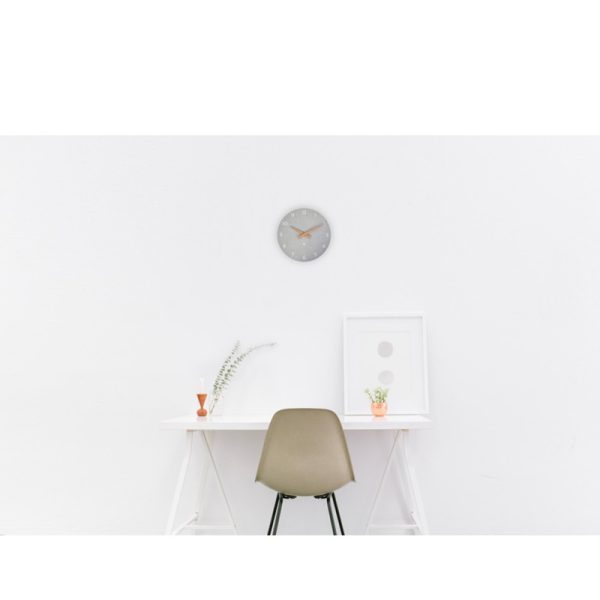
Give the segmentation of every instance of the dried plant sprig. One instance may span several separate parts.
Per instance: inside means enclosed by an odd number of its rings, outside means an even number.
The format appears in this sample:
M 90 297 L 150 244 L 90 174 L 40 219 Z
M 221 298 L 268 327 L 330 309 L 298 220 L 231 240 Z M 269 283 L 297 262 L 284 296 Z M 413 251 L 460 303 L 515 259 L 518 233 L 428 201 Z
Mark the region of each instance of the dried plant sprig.
M 240 349 L 240 343 L 238 340 L 231 352 L 226 358 L 218 373 L 213 385 L 211 407 L 210 405 L 209 414 L 212 414 L 216 405 L 235 374 L 239 366 L 246 357 L 253 352 L 261 348 L 275 345 L 275 343 L 267 343 L 254 346 L 241 353 L 236 356 Z
M 225 360 L 219 371 L 215 380 L 213 388 L 213 393 L 218 381 L 222 378 L 224 374 L 231 362 L 236 353 L 239 351 L 240 345 L 239 339 L 235 344 L 232 350 Z

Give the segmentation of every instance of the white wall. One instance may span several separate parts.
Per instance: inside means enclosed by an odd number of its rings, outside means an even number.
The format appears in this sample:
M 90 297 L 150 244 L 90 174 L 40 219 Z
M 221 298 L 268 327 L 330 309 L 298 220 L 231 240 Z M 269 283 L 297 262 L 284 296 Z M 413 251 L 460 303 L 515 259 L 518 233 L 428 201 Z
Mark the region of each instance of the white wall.
M 597 373 L 600 356 L 600 235 L 600 140 L 596 138 L 0 138 L 0 533 L 160 533 L 163 529 L 183 447 L 182 435 L 158 430 L 160 420 L 193 411 L 198 377 L 211 375 L 236 338 L 247 344 L 276 340 L 279 346 L 250 357 L 223 403 L 223 411 L 258 413 L 289 406 L 327 406 L 342 412 L 341 315 L 346 311 L 423 310 L 427 312 L 431 400 L 435 429 L 414 434 L 414 452 L 431 530 L 440 533 L 600 533 L 600 381 Z M 263 434 L 234 433 L 215 437 L 216 453 L 243 532 L 262 533 L 271 514 L 273 493 L 253 481 Z M 278 220 L 288 209 L 306 204 L 322 211 L 331 224 L 334 240 L 325 256 L 311 264 L 294 264 L 281 253 L 274 238 Z M 349 532 L 361 531 L 389 440 L 375 433 L 350 433 L 349 443 L 359 480 L 338 494 Z M 325 505 L 306 499 L 287 505 L 280 532 L 328 532 Z M 383 520 L 396 508 L 389 502 L 378 515 Z M 221 518 L 219 506 L 210 501 L 209 516 Z

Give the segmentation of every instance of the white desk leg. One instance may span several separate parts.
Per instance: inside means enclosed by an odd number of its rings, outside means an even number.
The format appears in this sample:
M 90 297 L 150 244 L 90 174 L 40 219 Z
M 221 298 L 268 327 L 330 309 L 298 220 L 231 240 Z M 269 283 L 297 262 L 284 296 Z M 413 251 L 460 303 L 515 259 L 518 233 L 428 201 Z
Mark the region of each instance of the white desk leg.
M 174 529 L 174 523 L 179 505 L 191 457 L 193 444 L 193 431 L 188 430 L 186 433 L 186 447 L 187 447 L 180 469 L 178 480 L 177 482 L 166 529 L 166 535 L 172 534 Z
M 372 517 L 379 499 L 384 482 L 386 479 L 395 454 L 400 431 L 396 431 L 394 435 L 392 447 L 391 447 L 383 473 L 379 482 L 378 487 L 374 499 L 372 503 L 367 522 L 365 533 L 368 533 L 372 526 Z
M 207 439 L 205 431 L 202 431 L 202 438 L 212 465 L 220 490 L 225 502 L 234 532 L 237 533 L 237 529 L 231 508 L 227 497 L 225 493 L 224 487 L 218 470 L 214 459 L 213 454 Z
M 414 466 L 413 466 L 409 449 L 408 438 L 409 430 L 402 430 L 400 433 L 401 441 L 400 445 L 402 462 L 406 474 L 407 488 L 410 501 L 410 507 L 411 513 L 417 527 L 417 531 L 421 534 L 428 534 L 428 527 L 423 507 L 420 493 L 415 474 Z
M 195 512 L 194 520 L 198 523 L 202 517 L 206 504 L 206 496 L 208 479 L 209 465 L 209 459 L 207 455 L 204 460 L 202 460 L 199 480 L 198 493 L 195 504 L 196 511 Z M 212 444 L 212 436 L 208 432 L 207 437 L 208 444 Z

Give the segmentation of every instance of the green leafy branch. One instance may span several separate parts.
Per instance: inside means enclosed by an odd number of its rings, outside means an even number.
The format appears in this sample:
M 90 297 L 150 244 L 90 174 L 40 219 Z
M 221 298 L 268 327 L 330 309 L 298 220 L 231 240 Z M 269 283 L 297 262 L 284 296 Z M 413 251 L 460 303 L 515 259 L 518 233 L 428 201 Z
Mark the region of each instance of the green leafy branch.
M 213 384 L 211 405 L 209 411 L 209 415 L 213 412 L 215 407 L 225 390 L 228 386 L 240 365 L 247 356 L 258 349 L 275 345 L 275 343 L 269 343 L 253 346 L 243 352 L 239 353 L 240 349 L 240 342 L 237 341 L 232 350 L 225 360 L 218 372 Z

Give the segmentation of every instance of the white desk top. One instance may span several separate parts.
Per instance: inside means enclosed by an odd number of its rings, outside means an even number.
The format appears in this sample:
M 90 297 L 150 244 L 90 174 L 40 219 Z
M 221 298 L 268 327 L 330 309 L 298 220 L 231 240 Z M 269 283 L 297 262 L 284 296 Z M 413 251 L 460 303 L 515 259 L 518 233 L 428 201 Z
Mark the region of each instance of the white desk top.
M 271 416 L 235 416 L 231 415 L 200 417 L 189 415 L 164 421 L 160 424 L 162 429 L 191 431 L 196 430 L 230 431 L 235 430 L 261 431 L 267 429 L 271 420 Z M 391 416 L 382 417 L 362 416 L 339 416 L 342 425 L 344 430 L 393 430 L 431 428 L 431 421 L 428 417 L 420 415 Z

